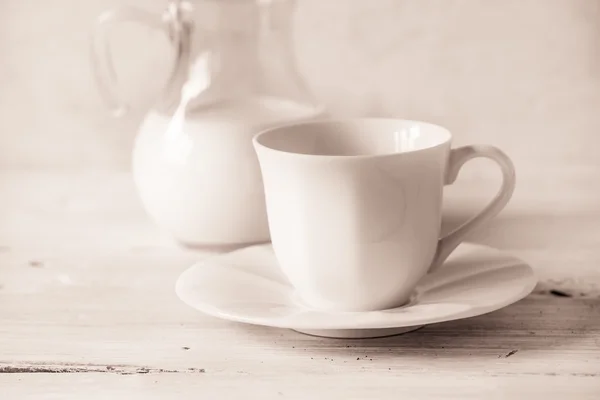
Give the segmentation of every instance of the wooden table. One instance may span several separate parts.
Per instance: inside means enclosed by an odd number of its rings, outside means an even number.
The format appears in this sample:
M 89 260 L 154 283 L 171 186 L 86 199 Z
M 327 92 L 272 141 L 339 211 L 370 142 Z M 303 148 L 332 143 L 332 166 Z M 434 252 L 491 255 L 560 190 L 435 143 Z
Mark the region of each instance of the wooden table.
M 531 398 L 584 400 L 600 397 L 600 168 L 575 168 L 547 174 L 548 179 L 536 179 L 533 171 L 520 187 L 511 206 L 489 227 L 479 232 L 472 240 L 508 250 L 532 263 L 542 282 L 531 296 L 505 309 L 476 318 L 428 326 L 412 334 L 381 339 L 347 341 L 309 337 L 291 331 L 236 324 L 204 316 L 181 303 L 174 294 L 174 281 L 183 270 L 211 253 L 180 248 L 148 221 L 139 204 L 127 172 L 3 172 L 0 178 L 0 398 L 163 399 L 281 399 L 505 399 Z M 467 215 L 465 198 L 475 203 L 489 194 L 474 180 L 449 193 L 446 229 Z

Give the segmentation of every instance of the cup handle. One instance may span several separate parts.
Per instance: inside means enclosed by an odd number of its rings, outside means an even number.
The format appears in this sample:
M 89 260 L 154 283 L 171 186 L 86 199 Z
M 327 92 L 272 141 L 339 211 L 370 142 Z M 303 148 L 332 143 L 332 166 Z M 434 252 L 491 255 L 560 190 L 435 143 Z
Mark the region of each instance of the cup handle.
M 510 158 L 498 148 L 491 146 L 473 145 L 452 149 L 449 158 L 445 181 L 446 185 L 452 184 L 456 181 L 459 171 L 466 162 L 472 159 L 481 157 L 490 159 L 494 161 L 499 165 L 502 175 L 502 184 L 497 194 L 492 200 L 482 211 L 460 226 L 439 240 L 434 260 L 428 272 L 432 272 L 439 268 L 448 257 L 464 239 L 467 234 L 495 217 L 507 205 L 514 192 L 516 179 L 514 166 Z
M 121 7 L 106 11 L 98 17 L 92 36 L 91 47 L 92 64 L 95 80 L 100 93 L 104 100 L 112 109 L 115 116 L 120 116 L 128 112 L 129 106 L 118 91 L 117 77 L 113 63 L 109 42 L 109 28 L 117 22 L 137 22 L 152 28 L 165 31 L 170 38 L 178 53 L 175 67 L 173 71 L 177 71 L 177 65 L 181 58 L 182 21 L 180 16 L 181 8 L 185 3 L 181 4 L 179 0 L 169 4 L 169 8 L 161 15 L 156 14 L 133 7 Z

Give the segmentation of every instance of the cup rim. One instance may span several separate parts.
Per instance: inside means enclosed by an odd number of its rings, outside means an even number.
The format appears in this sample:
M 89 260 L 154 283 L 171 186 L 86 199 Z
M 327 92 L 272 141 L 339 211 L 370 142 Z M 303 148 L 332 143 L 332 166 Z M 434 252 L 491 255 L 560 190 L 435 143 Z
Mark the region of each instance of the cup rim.
M 344 118 L 321 119 L 305 121 L 299 121 L 275 125 L 258 132 L 253 136 L 252 141 L 255 148 L 259 148 L 271 152 L 292 157 L 298 157 L 318 159 L 333 159 L 344 160 L 367 159 L 379 158 L 412 154 L 433 150 L 448 145 L 452 140 L 452 135 L 449 129 L 441 125 L 420 120 L 396 118 L 364 117 Z M 329 155 L 309 154 L 283 150 L 268 146 L 260 140 L 270 133 L 300 126 L 305 126 L 331 124 L 353 124 L 363 122 L 376 122 L 405 123 L 418 125 L 436 129 L 441 131 L 445 136 L 444 140 L 431 146 L 399 152 L 387 152 L 375 154 L 343 155 Z

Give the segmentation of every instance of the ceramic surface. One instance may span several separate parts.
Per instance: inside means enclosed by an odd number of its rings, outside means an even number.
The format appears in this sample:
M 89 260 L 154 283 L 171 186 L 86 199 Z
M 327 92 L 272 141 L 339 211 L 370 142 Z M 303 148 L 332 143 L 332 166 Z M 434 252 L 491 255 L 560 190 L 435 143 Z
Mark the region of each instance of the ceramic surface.
M 443 127 L 423 122 L 395 119 L 371 118 L 358 118 L 296 123 L 269 129 L 253 138 L 262 172 L 269 225 L 273 247 L 284 273 L 306 302 L 317 308 L 341 311 L 366 311 L 390 308 L 406 303 L 418 280 L 439 266 L 471 230 L 487 222 L 501 211 L 511 198 L 515 184 L 515 173 L 511 160 L 497 148 L 490 146 L 468 146 L 451 149 L 451 133 Z M 462 166 L 469 160 L 478 157 L 486 157 L 497 163 L 502 173 L 502 183 L 497 195 L 487 207 L 452 233 L 440 239 L 443 186 L 454 182 Z
M 463 243 L 448 259 L 443 267 L 423 278 L 412 293 L 409 303 L 402 307 L 380 311 L 360 312 L 332 312 L 311 308 L 301 301 L 287 279 L 281 272 L 270 244 L 249 247 L 202 261 L 182 273 L 176 284 L 176 293 L 184 303 L 208 315 L 233 321 L 295 330 L 305 333 L 319 336 L 352 338 L 386 336 L 414 330 L 423 325 L 477 316 L 500 309 L 527 296 L 535 287 L 537 280 L 531 267 L 524 262 L 506 253 L 485 246 Z

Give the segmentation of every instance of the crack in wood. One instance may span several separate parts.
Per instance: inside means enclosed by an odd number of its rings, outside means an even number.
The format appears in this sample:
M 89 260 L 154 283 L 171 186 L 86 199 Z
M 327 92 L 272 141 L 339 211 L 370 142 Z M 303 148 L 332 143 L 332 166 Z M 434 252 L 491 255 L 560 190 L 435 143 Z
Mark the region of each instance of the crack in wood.
M 20 374 L 43 373 L 55 374 L 62 373 L 72 374 L 83 373 L 110 373 L 118 375 L 137 375 L 166 373 L 201 374 L 206 372 L 203 368 L 172 369 L 154 368 L 127 366 L 119 366 L 107 365 L 103 367 L 87 365 L 83 366 L 41 365 L 36 366 L 0 366 L 0 374 L 4 373 L 7 374 L 11 373 Z M 565 373 L 543 372 L 532 372 L 525 371 L 516 373 L 499 372 L 488 374 L 492 377 L 500 377 L 526 375 L 529 376 L 560 376 L 588 378 L 600 378 L 600 373 L 594 373 L 573 372 Z M 237 371 L 238 373 L 249 374 L 244 371 Z
M 71 366 L 63 365 L 0 365 L 0 374 L 8 374 L 12 373 L 19 374 L 42 373 L 48 373 L 52 374 L 59 373 L 105 373 L 123 375 L 152 374 L 165 373 L 205 373 L 205 369 L 201 368 L 174 369 L 156 368 L 118 365 L 75 365 Z
M 568 372 L 561 373 L 549 372 L 536 372 L 522 371 L 524 372 L 510 373 L 506 372 L 502 373 L 492 373 L 488 376 L 495 377 L 499 377 L 522 376 L 556 376 L 569 377 L 600 378 L 600 373 Z
M 507 353 L 504 357 L 505 358 L 511 357 L 512 356 L 518 352 L 518 349 L 514 349 L 516 350 L 513 350 Z
M 566 299 L 570 298 L 577 299 L 589 299 L 596 300 L 600 299 L 600 288 L 597 284 L 593 283 L 584 282 L 580 280 L 566 279 L 550 279 L 548 280 L 539 282 L 532 294 L 551 297 L 561 297 Z

